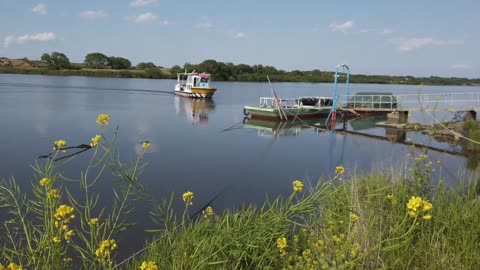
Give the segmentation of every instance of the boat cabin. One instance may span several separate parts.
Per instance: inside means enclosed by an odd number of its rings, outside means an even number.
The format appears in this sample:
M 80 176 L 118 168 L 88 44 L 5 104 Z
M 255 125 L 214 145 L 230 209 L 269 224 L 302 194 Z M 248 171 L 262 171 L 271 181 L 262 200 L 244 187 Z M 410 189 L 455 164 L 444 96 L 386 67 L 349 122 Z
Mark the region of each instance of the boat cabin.
M 206 88 L 210 88 L 210 74 L 204 73 L 198 73 L 194 71 L 191 73 L 178 73 L 177 76 L 177 82 L 176 84 L 181 88 L 176 91 L 191 91 L 192 86 L 193 87 Z

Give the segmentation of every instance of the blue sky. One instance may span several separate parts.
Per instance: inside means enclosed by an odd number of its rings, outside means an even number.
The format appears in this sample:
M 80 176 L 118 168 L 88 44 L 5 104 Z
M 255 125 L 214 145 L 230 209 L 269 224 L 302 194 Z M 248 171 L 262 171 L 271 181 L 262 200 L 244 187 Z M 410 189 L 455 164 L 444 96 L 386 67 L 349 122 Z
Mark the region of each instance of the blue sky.
M 462 0 L 452 1 L 414 0 L 394 1 L 381 0 L 361 1 L 356 0 L 334 1 L 312 0 L 296 1 L 244 0 L 240 1 L 212 0 L 193 1 L 153 0 L 43 0 L 39 1 L 21 0 L 0 0 L 0 57 L 39 59 L 42 53 L 57 51 L 65 53 L 73 62 L 82 62 L 87 53 L 98 51 L 110 56 L 118 56 L 130 59 L 134 65 L 142 61 L 151 61 L 158 65 L 166 67 L 187 62 L 196 63 L 209 59 L 225 62 L 271 65 L 284 70 L 333 70 L 336 65 L 344 63 L 349 65 L 352 73 L 426 76 L 439 76 L 480 77 L 480 37 L 478 28 L 480 24 L 480 0 Z

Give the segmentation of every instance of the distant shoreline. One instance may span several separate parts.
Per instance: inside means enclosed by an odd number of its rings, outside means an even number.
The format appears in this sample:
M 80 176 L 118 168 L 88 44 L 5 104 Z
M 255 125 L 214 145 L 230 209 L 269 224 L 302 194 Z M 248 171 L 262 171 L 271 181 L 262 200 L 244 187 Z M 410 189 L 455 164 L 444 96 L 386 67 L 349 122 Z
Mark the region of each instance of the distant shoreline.
M 0 74 L 18 74 L 41 75 L 66 76 L 100 77 L 105 78 L 131 78 L 154 79 L 176 79 L 176 72 L 171 72 L 167 69 L 162 69 L 158 68 L 145 70 L 131 69 L 116 70 L 112 69 L 68 69 L 56 70 L 44 68 L 29 68 L 7 67 L 0 67 Z M 350 83 L 365 84 L 384 84 L 407 85 L 425 85 L 448 86 L 480 86 L 480 79 L 433 77 L 420 78 L 411 76 L 364 75 L 360 74 L 352 74 L 350 77 Z M 316 83 L 333 83 L 333 72 L 322 72 L 320 76 L 313 76 L 308 74 L 301 76 L 295 75 L 293 77 L 290 73 L 269 75 L 271 82 L 293 82 Z M 242 74 L 236 78 L 232 78 L 224 79 L 212 72 L 213 81 L 251 82 L 263 82 L 267 81 L 266 74 Z M 344 78 L 339 78 L 339 82 L 344 81 Z

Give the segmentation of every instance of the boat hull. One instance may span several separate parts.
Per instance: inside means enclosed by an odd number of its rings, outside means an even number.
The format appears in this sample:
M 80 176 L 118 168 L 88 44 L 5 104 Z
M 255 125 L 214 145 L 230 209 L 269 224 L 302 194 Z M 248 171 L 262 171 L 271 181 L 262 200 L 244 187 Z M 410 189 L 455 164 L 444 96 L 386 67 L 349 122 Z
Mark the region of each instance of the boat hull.
M 324 117 L 328 115 L 332 107 L 324 107 L 306 106 L 301 107 L 283 108 L 288 119 L 303 119 Z M 256 106 L 244 106 L 244 114 L 249 117 L 254 118 L 272 120 L 280 120 L 282 119 L 280 111 L 276 108 L 264 108 Z
M 192 87 L 190 92 L 183 91 L 179 91 L 175 90 L 174 92 L 176 95 L 188 97 L 197 98 L 211 98 L 215 92 L 216 88 L 194 87 Z

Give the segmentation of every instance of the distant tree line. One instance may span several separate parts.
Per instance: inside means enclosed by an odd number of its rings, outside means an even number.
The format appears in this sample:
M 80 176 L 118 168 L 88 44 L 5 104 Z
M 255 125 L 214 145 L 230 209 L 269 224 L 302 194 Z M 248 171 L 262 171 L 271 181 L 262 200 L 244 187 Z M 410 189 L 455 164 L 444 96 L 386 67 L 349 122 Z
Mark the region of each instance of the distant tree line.
M 80 69 L 84 67 L 94 69 L 112 69 L 125 70 L 132 69 L 132 64 L 130 60 L 122 57 L 108 56 L 102 53 L 97 52 L 86 54 L 83 64 L 71 64 L 68 58 L 65 54 L 57 52 L 50 53 L 52 54 L 44 53 L 41 57 L 41 61 L 45 63 L 49 69 L 57 70 L 66 69 Z M 150 62 L 141 62 L 134 68 L 141 70 L 155 69 L 157 67 L 154 63 Z
M 170 68 L 171 77 L 176 78 L 176 73 L 181 73 L 185 71 L 191 72 L 193 70 L 212 74 L 212 79 L 219 81 L 266 81 L 268 76 L 271 81 L 284 82 L 333 82 L 334 76 L 334 72 L 330 71 L 321 71 L 317 69 L 306 71 L 295 70 L 291 71 L 286 71 L 277 69 L 273 66 L 237 64 L 218 62 L 214 60 L 206 60 L 199 64 L 194 64 L 186 63 L 181 67 L 177 65 Z M 350 83 L 394 84 L 401 84 L 418 85 L 422 84 L 431 85 L 465 85 L 480 84 L 480 78 L 473 79 L 452 77 L 447 78 L 435 76 L 429 77 L 399 76 L 374 75 L 351 74 Z M 338 77 L 338 82 L 345 82 L 345 76 Z
M 150 62 L 142 62 L 133 67 L 130 60 L 122 57 L 108 56 L 99 52 L 88 53 L 82 63 L 71 63 L 65 54 L 58 52 L 52 52 L 51 54 L 45 53 L 41 56 L 41 62 L 36 63 L 41 67 L 37 70 L 28 70 L 12 68 L 0 68 L 1 73 L 18 73 L 41 74 L 97 76 L 102 77 L 151 78 L 165 78 L 176 79 L 177 73 L 190 72 L 194 71 L 210 73 L 214 81 L 267 81 L 267 75 L 271 81 L 282 82 L 321 82 L 332 83 L 334 74 L 332 71 L 322 71 L 317 69 L 306 71 L 297 70 L 289 71 L 282 70 L 268 65 L 254 65 L 226 63 L 220 62 L 210 59 L 197 64 L 186 63 L 182 66 L 174 65 L 169 69 L 165 69 Z M 474 79 L 451 77 L 440 77 L 436 76 L 426 77 L 402 76 L 374 75 L 351 74 L 350 83 L 394 84 L 427 85 L 480 85 L 480 78 Z M 339 82 L 345 82 L 345 76 L 339 76 Z

